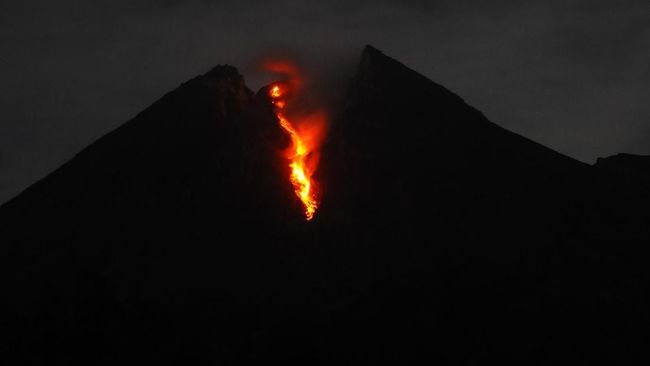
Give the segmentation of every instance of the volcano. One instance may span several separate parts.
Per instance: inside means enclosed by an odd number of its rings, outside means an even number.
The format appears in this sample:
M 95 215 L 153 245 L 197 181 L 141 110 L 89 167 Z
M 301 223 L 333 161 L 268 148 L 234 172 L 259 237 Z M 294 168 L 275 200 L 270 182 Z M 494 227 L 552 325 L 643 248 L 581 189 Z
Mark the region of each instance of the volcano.
M 495 125 L 458 96 L 370 46 L 366 46 L 339 113 L 333 115 L 315 179 L 323 189 L 314 219 L 305 221 L 304 208 L 287 178 L 292 173 L 278 149 L 292 142 L 279 123 L 267 89 L 253 93 L 235 68 L 222 65 L 181 85 L 122 126 L 90 145 L 67 163 L 0 208 L 1 276 L 0 356 L 14 364 L 52 365 L 133 364 L 262 364 L 279 362 L 292 365 L 387 364 L 588 364 L 604 362 L 623 364 L 649 359 L 647 332 L 650 322 L 648 254 L 650 190 L 606 160 L 591 167 Z

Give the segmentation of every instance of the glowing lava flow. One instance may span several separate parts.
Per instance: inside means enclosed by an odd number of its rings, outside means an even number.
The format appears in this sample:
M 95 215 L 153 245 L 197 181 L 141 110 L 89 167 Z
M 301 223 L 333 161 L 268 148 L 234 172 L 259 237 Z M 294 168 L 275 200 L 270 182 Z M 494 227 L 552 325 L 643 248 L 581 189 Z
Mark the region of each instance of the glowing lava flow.
M 285 91 L 278 85 L 273 85 L 269 92 L 272 102 L 276 108 L 276 114 L 280 125 L 290 136 L 292 143 L 292 150 L 289 158 L 291 162 L 289 166 L 291 169 L 290 181 L 294 188 L 296 194 L 302 202 L 304 206 L 306 219 L 311 221 L 319 204 L 314 191 L 311 176 L 312 172 L 309 170 L 306 162 L 309 152 L 306 144 L 291 123 L 281 111 L 286 106 Z

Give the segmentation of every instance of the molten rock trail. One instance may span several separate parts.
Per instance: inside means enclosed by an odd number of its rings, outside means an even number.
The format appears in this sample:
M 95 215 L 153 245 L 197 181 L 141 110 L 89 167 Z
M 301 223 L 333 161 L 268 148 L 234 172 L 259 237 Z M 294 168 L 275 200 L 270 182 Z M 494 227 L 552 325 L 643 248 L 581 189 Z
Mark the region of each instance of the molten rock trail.
M 290 181 L 294 188 L 296 194 L 303 204 L 305 216 L 308 221 L 312 219 L 317 209 L 319 204 L 314 187 L 315 185 L 311 177 L 313 173 L 313 169 L 309 169 L 307 162 L 308 157 L 311 152 L 305 140 L 285 115 L 283 111 L 287 104 L 286 97 L 287 93 L 283 86 L 276 84 L 270 88 L 269 93 L 275 107 L 280 126 L 287 132 L 291 139 L 292 145 L 288 158 L 290 162 L 289 166 L 291 170 Z

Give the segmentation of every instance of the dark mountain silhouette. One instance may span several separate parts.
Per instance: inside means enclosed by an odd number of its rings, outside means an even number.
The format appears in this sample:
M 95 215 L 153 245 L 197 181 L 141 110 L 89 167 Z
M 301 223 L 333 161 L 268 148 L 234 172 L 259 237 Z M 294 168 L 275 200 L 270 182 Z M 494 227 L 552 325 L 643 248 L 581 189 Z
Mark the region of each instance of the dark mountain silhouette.
M 65 165 L 0 208 L 2 309 L 1 356 L 21 364 L 256 364 L 276 362 L 287 364 L 484 364 L 492 362 L 524 364 L 593 363 L 647 360 L 649 315 L 647 255 L 650 236 L 647 211 L 650 195 L 640 184 L 600 167 L 583 164 L 495 125 L 453 93 L 367 45 L 340 114 L 335 117 L 316 177 L 323 187 L 322 204 L 313 221 L 305 223 L 301 207 L 286 180 L 288 167 L 277 151 L 289 142 L 277 124 L 265 92 L 251 93 L 234 67 L 221 66 L 180 86 L 121 127 L 91 145 Z
M 647 190 L 650 190 L 650 156 L 621 153 L 616 155 L 603 158 L 598 158 L 595 166 L 609 171 L 611 174 L 620 176 L 630 184 L 640 185 Z

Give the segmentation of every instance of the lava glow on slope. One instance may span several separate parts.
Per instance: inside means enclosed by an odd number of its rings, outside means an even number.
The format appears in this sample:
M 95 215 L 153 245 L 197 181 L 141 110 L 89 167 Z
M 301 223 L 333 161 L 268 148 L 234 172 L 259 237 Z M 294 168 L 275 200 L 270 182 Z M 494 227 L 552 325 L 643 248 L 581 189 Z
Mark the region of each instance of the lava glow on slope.
M 305 216 L 308 221 L 312 219 L 319 205 L 316 189 L 316 183 L 312 178 L 318 162 L 317 145 L 318 139 L 314 138 L 322 128 L 324 120 L 320 114 L 313 114 L 303 118 L 303 129 L 297 129 L 287 116 L 285 112 L 289 94 L 289 83 L 274 83 L 269 89 L 269 95 L 274 106 L 279 124 L 291 139 L 291 146 L 285 155 L 290 162 L 290 181 L 294 188 L 295 193 L 303 204 Z

